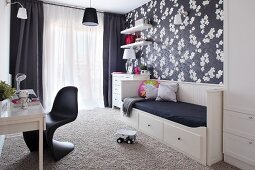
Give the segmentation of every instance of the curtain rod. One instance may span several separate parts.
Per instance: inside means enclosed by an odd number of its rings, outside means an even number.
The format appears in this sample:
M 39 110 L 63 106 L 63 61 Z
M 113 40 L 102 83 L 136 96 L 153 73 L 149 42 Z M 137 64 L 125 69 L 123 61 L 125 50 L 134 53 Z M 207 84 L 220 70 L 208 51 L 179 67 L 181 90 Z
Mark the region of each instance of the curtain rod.
M 71 8 L 81 10 L 85 10 L 85 7 L 80 7 L 72 5 L 69 5 L 58 3 L 46 1 L 40 1 L 45 4 L 57 6 Z M 98 13 L 105 13 L 103 11 L 99 11 L 97 10 Z

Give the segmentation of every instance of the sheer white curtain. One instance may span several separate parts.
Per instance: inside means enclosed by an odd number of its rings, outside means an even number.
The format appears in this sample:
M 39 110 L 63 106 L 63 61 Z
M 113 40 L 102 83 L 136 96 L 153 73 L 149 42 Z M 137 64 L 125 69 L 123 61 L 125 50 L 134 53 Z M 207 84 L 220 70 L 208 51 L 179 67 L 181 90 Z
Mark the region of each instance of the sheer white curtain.
M 46 110 L 50 110 L 52 106 L 55 96 L 59 89 L 65 86 L 74 86 L 78 87 L 78 94 L 79 110 L 84 109 L 91 109 L 97 107 L 104 107 L 103 100 L 103 13 L 98 13 L 99 26 L 93 27 L 87 27 L 82 24 L 82 20 L 84 11 L 76 9 L 49 5 L 44 5 L 44 34 L 43 57 L 43 77 L 44 105 Z

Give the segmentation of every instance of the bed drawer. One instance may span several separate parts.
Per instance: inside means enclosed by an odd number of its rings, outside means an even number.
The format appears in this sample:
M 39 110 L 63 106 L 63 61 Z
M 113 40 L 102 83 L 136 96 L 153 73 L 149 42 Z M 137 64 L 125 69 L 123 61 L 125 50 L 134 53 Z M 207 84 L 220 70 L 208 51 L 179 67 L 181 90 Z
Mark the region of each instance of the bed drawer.
M 164 124 L 164 141 L 175 148 L 176 148 L 183 152 L 192 156 L 193 156 L 199 160 L 201 159 L 201 151 L 202 147 L 201 142 L 201 137 L 198 135 L 175 126 L 170 124 L 165 121 Z
M 224 149 L 224 154 L 229 155 L 239 160 L 241 160 L 251 165 L 255 166 L 255 141 L 254 141 L 244 138 L 227 133 L 224 133 L 224 146 L 223 151 Z
M 151 115 L 148 114 L 143 112 L 139 112 L 139 129 L 144 132 L 148 134 L 161 140 L 163 140 L 163 120 L 160 119 L 155 116 Z

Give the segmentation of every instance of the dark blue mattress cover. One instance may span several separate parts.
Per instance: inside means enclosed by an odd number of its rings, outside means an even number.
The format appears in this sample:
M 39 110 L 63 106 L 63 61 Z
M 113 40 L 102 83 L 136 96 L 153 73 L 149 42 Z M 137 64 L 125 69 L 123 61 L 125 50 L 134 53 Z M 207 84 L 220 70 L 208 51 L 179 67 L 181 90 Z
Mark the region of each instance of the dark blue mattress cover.
M 205 106 L 203 106 L 187 103 L 182 102 L 178 102 L 160 101 L 148 100 L 146 101 L 140 101 L 134 104 L 134 108 L 147 112 L 152 114 L 172 121 L 190 127 L 206 127 L 207 125 L 207 111 Z

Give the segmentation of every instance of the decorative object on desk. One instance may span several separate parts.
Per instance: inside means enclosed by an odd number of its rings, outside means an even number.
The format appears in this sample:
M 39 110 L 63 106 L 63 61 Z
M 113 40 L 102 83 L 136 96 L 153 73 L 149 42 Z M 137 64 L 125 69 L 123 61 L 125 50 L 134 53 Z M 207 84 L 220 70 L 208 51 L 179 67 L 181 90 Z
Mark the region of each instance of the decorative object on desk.
M 28 107 L 29 106 L 31 106 L 40 105 L 40 101 L 35 95 L 31 94 L 29 94 L 29 96 L 27 100 Z M 20 98 L 16 98 L 11 101 L 12 107 L 16 108 L 18 107 L 22 107 L 22 100 Z
M 142 75 L 149 74 L 148 67 L 146 65 L 142 65 L 140 66 L 141 72 Z
M 0 81 L 0 117 L 7 111 L 9 103 L 9 99 L 15 94 L 15 89 L 11 87 L 11 86 L 7 84 L 3 81 Z
M 11 3 L 11 0 L 6 0 L 7 5 L 19 4 L 21 6 L 18 11 L 17 16 L 17 18 L 23 19 L 27 19 L 27 12 L 26 8 L 24 8 L 22 4 L 19 2 L 15 2 Z
M 29 95 L 29 93 L 25 90 L 21 90 L 19 94 L 19 97 L 21 101 L 22 105 L 21 104 L 22 109 L 27 109 L 28 107 L 28 100 L 27 102 Z
M 91 8 L 91 0 L 90 1 L 90 8 L 86 8 L 84 12 L 84 14 L 82 24 L 86 26 L 97 26 L 98 24 L 97 12 L 95 8 Z
M 16 86 L 17 89 L 16 93 L 19 94 L 20 90 L 20 82 L 26 79 L 26 75 L 22 73 L 18 73 L 15 78 L 17 83 L 17 88 Z
M 126 69 L 127 73 L 132 74 L 133 72 L 133 64 L 132 59 L 136 59 L 136 57 L 135 52 L 133 48 L 129 48 L 131 49 L 126 49 L 124 50 L 123 59 L 127 59 L 126 65 Z
M 136 74 L 140 74 L 140 68 L 139 67 L 135 67 L 134 70 L 135 75 Z
M 135 42 L 136 40 L 136 35 L 129 34 L 125 36 L 125 41 L 126 45 L 129 44 L 131 44 Z

